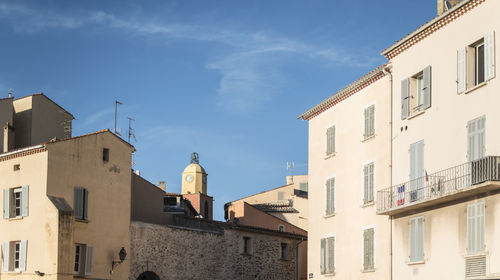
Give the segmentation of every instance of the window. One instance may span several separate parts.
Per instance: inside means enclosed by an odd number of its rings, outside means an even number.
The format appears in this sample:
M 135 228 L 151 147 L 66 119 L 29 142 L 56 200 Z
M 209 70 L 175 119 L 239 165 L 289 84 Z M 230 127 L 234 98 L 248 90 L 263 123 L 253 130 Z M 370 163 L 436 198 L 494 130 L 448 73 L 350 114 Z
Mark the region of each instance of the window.
M 278 231 L 283 232 L 285 231 L 285 226 L 283 225 L 279 225 L 278 227 Z
M 75 259 L 74 268 L 74 273 L 77 275 L 90 275 L 92 274 L 93 252 L 93 247 L 92 245 L 84 244 L 75 244 L 75 256 L 74 261 Z
M 475 254 L 479 254 L 484 252 L 485 244 L 485 206 L 484 202 L 478 202 L 480 203 L 470 204 L 467 207 L 467 251 L 469 255 Z
M 13 171 L 19 171 L 20 169 L 20 164 L 15 164 L 13 167 Z
M 280 201 L 284 201 L 285 199 L 285 193 L 282 191 L 278 191 L 277 194 L 277 200 Z
M 483 116 L 470 121 L 469 121 L 467 125 L 468 135 L 468 151 L 467 153 L 468 161 L 474 161 L 479 159 L 485 156 L 485 116 Z
M 204 206 L 204 216 L 205 214 L 204 218 L 206 219 L 210 219 L 209 214 L 210 213 L 209 209 L 209 205 L 207 201 L 205 201 Z
M 321 274 L 333 274 L 335 271 L 335 237 L 327 237 L 329 238 L 325 238 L 321 239 Z
M 375 248 L 375 241 L 374 243 L 375 232 L 374 228 L 368 228 L 370 229 L 365 229 L 363 232 L 363 269 L 366 271 L 373 270 L 375 267 L 375 254 L 374 256 Z
M 252 249 L 251 238 L 246 236 L 244 237 L 243 238 L 243 245 L 242 254 L 251 255 L 252 253 Z
M 416 217 L 410 219 L 410 223 L 409 227 L 410 233 L 410 262 L 418 262 L 424 260 L 424 216 Z
M 375 132 L 374 113 L 375 115 L 375 105 L 372 105 L 365 109 L 364 114 L 364 138 L 366 139 L 370 137 L 374 136 Z
M 24 186 L 22 187 L 8 189 L 4 189 L 3 194 L 3 209 L 4 219 L 27 217 L 28 215 L 29 186 Z
M 333 215 L 335 211 L 335 203 L 334 199 L 335 185 L 335 178 L 331 178 L 326 181 L 326 204 L 325 215 Z
M 467 90 L 483 83 L 495 77 L 495 36 L 494 32 L 490 32 L 485 37 L 470 45 L 458 50 L 457 55 L 457 65 L 458 69 L 457 74 L 457 88 L 459 94 L 466 92 Z
M 109 162 L 109 149 L 107 148 L 103 148 L 103 162 Z
M 88 210 L 88 191 L 84 188 L 79 187 L 75 187 L 74 190 L 74 209 L 75 219 L 80 220 L 87 220 L 88 218 L 87 214 Z
M 299 186 L 299 190 L 301 191 L 308 192 L 308 183 L 306 182 L 304 183 L 300 183 Z
M 431 66 L 428 66 L 420 72 L 410 78 L 402 80 L 402 94 L 401 92 L 402 100 L 402 104 L 401 106 L 402 110 L 402 114 L 401 118 L 406 119 L 424 110 L 428 109 L 431 105 Z
M 335 126 L 332 126 L 328 128 L 326 134 L 327 137 L 326 142 L 326 154 L 327 156 L 332 155 L 336 152 L 335 141 Z
M 370 163 L 366 165 L 365 165 L 363 169 L 364 178 L 363 199 L 363 203 L 366 204 L 372 203 L 374 200 L 374 175 L 375 165 L 374 163 Z
M 2 251 L 3 259 L 3 271 L 25 271 L 26 269 L 27 244 L 27 240 L 23 240 L 19 241 L 4 241 Z
M 288 244 L 286 243 L 281 243 L 281 259 L 284 260 L 288 260 L 289 256 L 289 251 Z
M 420 200 L 424 198 L 424 179 L 425 181 L 424 172 L 425 174 L 424 165 L 424 142 L 422 139 L 420 142 L 414 143 L 410 145 L 410 200 L 411 202 Z

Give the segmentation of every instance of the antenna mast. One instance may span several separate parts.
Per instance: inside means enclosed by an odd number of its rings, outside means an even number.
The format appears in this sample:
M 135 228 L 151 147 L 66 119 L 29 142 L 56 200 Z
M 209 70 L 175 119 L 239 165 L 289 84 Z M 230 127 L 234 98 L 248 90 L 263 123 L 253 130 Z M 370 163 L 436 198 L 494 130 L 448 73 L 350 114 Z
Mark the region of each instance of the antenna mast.
M 118 105 L 124 104 L 120 102 L 121 101 L 115 100 L 115 116 L 114 129 L 114 133 L 121 136 L 121 135 L 117 130 L 117 119 Z
M 293 175 L 294 163 L 292 160 L 291 162 L 287 162 L 287 166 L 286 168 L 288 172 L 289 170 L 290 174 L 292 183 L 293 181 Z
M 131 143 L 131 138 L 135 139 L 133 140 L 136 141 L 137 141 L 135 135 L 135 131 L 132 127 L 132 121 L 136 121 L 135 120 L 129 117 L 128 118 L 129 122 L 128 135 L 128 142 Z

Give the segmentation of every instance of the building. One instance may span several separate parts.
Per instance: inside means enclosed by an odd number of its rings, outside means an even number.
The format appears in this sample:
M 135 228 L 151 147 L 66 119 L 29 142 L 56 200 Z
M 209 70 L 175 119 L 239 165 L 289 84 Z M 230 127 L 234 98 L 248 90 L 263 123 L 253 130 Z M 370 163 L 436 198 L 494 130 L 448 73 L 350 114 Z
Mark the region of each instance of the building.
M 182 174 L 182 195 L 185 199 L 189 200 L 195 209 L 203 218 L 211 220 L 213 219 L 213 197 L 207 195 L 207 181 L 208 175 L 203 167 L 199 163 L 199 157 L 198 153 L 193 153 L 191 156 L 191 160 L 190 164 L 186 167 Z
M 390 220 L 386 217 L 376 215 L 375 194 L 379 186 L 383 186 L 390 183 L 390 94 L 391 80 L 388 66 L 382 65 L 299 116 L 309 122 L 309 194 L 308 271 L 309 279 L 390 279 Z
M 499 48 L 495 43 L 500 27 L 500 2 L 493 0 L 465 0 L 448 2 L 448 9 L 438 9 L 441 14 L 382 52 L 389 60 L 393 68 L 392 184 L 387 185 L 378 192 L 378 214 L 393 218 L 393 279 L 500 279 L 500 221 L 500 179 L 499 175 L 500 135 L 496 129 L 500 114 L 496 106 L 500 101 L 500 84 L 496 76 Z
M 263 228 L 307 236 L 308 222 L 308 175 L 298 175 L 296 176 L 287 176 L 286 181 L 286 185 L 233 201 L 225 204 L 225 219 L 231 223 L 241 225 Z M 299 271 L 300 279 L 307 279 L 307 241 L 300 244 L 298 251 L 299 259 Z
M 438 15 L 381 53 L 390 61 L 299 116 L 309 122 L 309 197 L 310 201 L 309 254 L 309 278 L 320 279 L 500 279 L 500 248 L 497 244 L 500 212 L 499 134 L 495 130 L 495 120 L 500 119 L 496 107 L 500 86 L 496 79 L 498 46 L 495 38 L 500 26 L 498 15 L 500 2 L 492 0 L 437 0 Z M 359 121 L 353 121 L 353 113 L 358 112 Z

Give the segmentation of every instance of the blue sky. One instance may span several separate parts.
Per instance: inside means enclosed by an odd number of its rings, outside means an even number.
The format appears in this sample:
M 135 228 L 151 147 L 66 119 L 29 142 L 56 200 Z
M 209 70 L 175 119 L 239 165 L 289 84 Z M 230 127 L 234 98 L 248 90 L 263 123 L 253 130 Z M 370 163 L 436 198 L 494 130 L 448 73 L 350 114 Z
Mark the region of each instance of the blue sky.
M 215 198 L 214 217 L 223 220 L 223 203 L 284 184 L 287 161 L 295 161 L 294 174 L 307 174 L 307 122 L 296 120 L 296 116 L 386 61 L 379 52 L 436 15 L 436 0 L 404 1 L 341 0 L 209 1 L 180 0 L 176 1 L 88 1 L 0 1 L 0 96 L 13 87 L 15 98 L 41 91 L 75 115 L 74 136 L 113 127 L 114 99 L 124 102 L 119 109 L 119 127 L 125 137 L 128 125 L 127 117 L 133 117 L 137 140 L 134 168 L 141 170 L 141 175 L 154 183 L 165 179 L 168 192 L 180 192 L 181 173 L 189 161 L 190 152 L 197 151 L 208 174 L 208 193 Z

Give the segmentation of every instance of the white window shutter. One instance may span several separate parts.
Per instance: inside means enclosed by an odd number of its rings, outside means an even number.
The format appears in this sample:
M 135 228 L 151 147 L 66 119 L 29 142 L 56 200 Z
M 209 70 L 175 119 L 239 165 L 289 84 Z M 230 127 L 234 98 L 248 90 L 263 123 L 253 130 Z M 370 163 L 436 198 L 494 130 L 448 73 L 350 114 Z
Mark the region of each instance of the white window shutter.
M 4 241 L 3 244 L 3 271 L 5 272 L 9 271 L 9 267 L 10 265 L 9 261 L 10 251 L 10 242 L 8 241 Z
M 364 168 L 363 172 L 364 174 L 364 203 L 367 203 L 369 199 L 368 200 L 369 194 L 369 169 L 368 165 L 365 165 Z
M 4 219 L 9 219 L 10 217 L 10 190 L 8 189 L 4 189 L 3 192 L 3 215 Z
M 416 219 L 410 219 L 410 224 L 409 228 L 410 234 L 410 262 L 416 261 L 416 251 L 415 253 L 416 247 L 416 224 Z
M 366 108 L 364 111 L 364 135 L 365 137 L 369 136 L 369 120 L 370 116 L 369 115 L 369 108 Z
M 331 135 L 332 133 L 331 140 L 332 145 L 331 152 L 334 153 L 335 153 L 336 149 L 336 145 L 335 138 L 336 129 L 334 125 L 332 128 L 332 130 Z
M 372 201 L 374 200 L 374 170 L 375 164 L 373 163 L 372 162 L 369 166 L 369 200 Z
M 495 77 L 495 35 L 494 31 L 487 34 L 484 39 L 485 45 L 485 80 L 487 80 L 491 79 Z
M 93 252 L 93 246 L 91 245 L 86 245 L 86 254 L 85 271 L 85 275 L 91 275 L 92 273 Z
M 467 69 L 467 60 L 466 62 L 467 47 L 458 50 L 457 55 L 457 88 L 458 94 L 460 94 L 466 91 L 467 85 L 467 73 L 466 75 Z
M 423 217 L 419 217 L 417 220 L 417 234 L 416 232 L 417 238 L 417 247 L 416 245 L 417 251 L 417 256 L 416 256 L 418 260 L 423 260 L 424 258 L 424 221 Z
M 431 66 L 427 66 L 423 71 L 423 81 L 424 85 L 423 92 L 423 109 L 428 109 L 431 105 L 431 90 L 432 88 L 431 83 L 432 79 L 431 72 Z
M 27 217 L 29 213 L 29 186 L 24 186 L 22 187 L 21 202 L 21 214 L 23 217 Z
M 321 239 L 321 265 L 320 263 L 321 269 L 321 273 L 324 274 L 326 273 L 326 239 Z
M 406 119 L 408 117 L 409 113 L 409 79 L 403 79 L 401 83 L 401 117 L 402 119 Z
M 477 237 L 477 251 L 479 252 L 483 252 L 485 248 L 485 206 L 484 202 L 477 204 Z
M 370 135 L 374 135 L 375 133 L 375 123 L 374 121 L 375 107 L 373 104 L 370 108 L 370 121 L 369 119 L 370 127 Z
M 334 213 L 335 211 L 335 180 L 333 177 L 331 180 L 331 190 L 330 192 L 331 196 L 330 201 L 331 199 L 331 212 Z
M 19 270 L 22 271 L 26 271 L 27 253 L 27 240 L 22 240 L 20 243 L 20 255 Z
M 328 269 L 327 269 L 329 273 L 333 273 L 335 270 L 335 261 L 334 257 L 335 253 L 335 238 L 333 237 L 331 237 L 327 239 L 327 248 L 328 254 L 327 259 Z
M 468 219 L 467 226 L 467 235 L 468 253 L 471 254 L 476 252 L 476 222 L 475 224 L 476 218 L 476 205 L 471 203 L 468 207 L 467 215 Z
M 83 189 L 83 194 L 84 198 L 83 205 L 83 219 L 86 220 L 88 219 L 88 191 L 87 189 Z
M 478 135 L 477 139 L 478 145 L 477 149 L 478 153 L 478 157 L 481 158 L 485 156 L 485 117 L 482 117 L 478 119 L 477 123 Z

